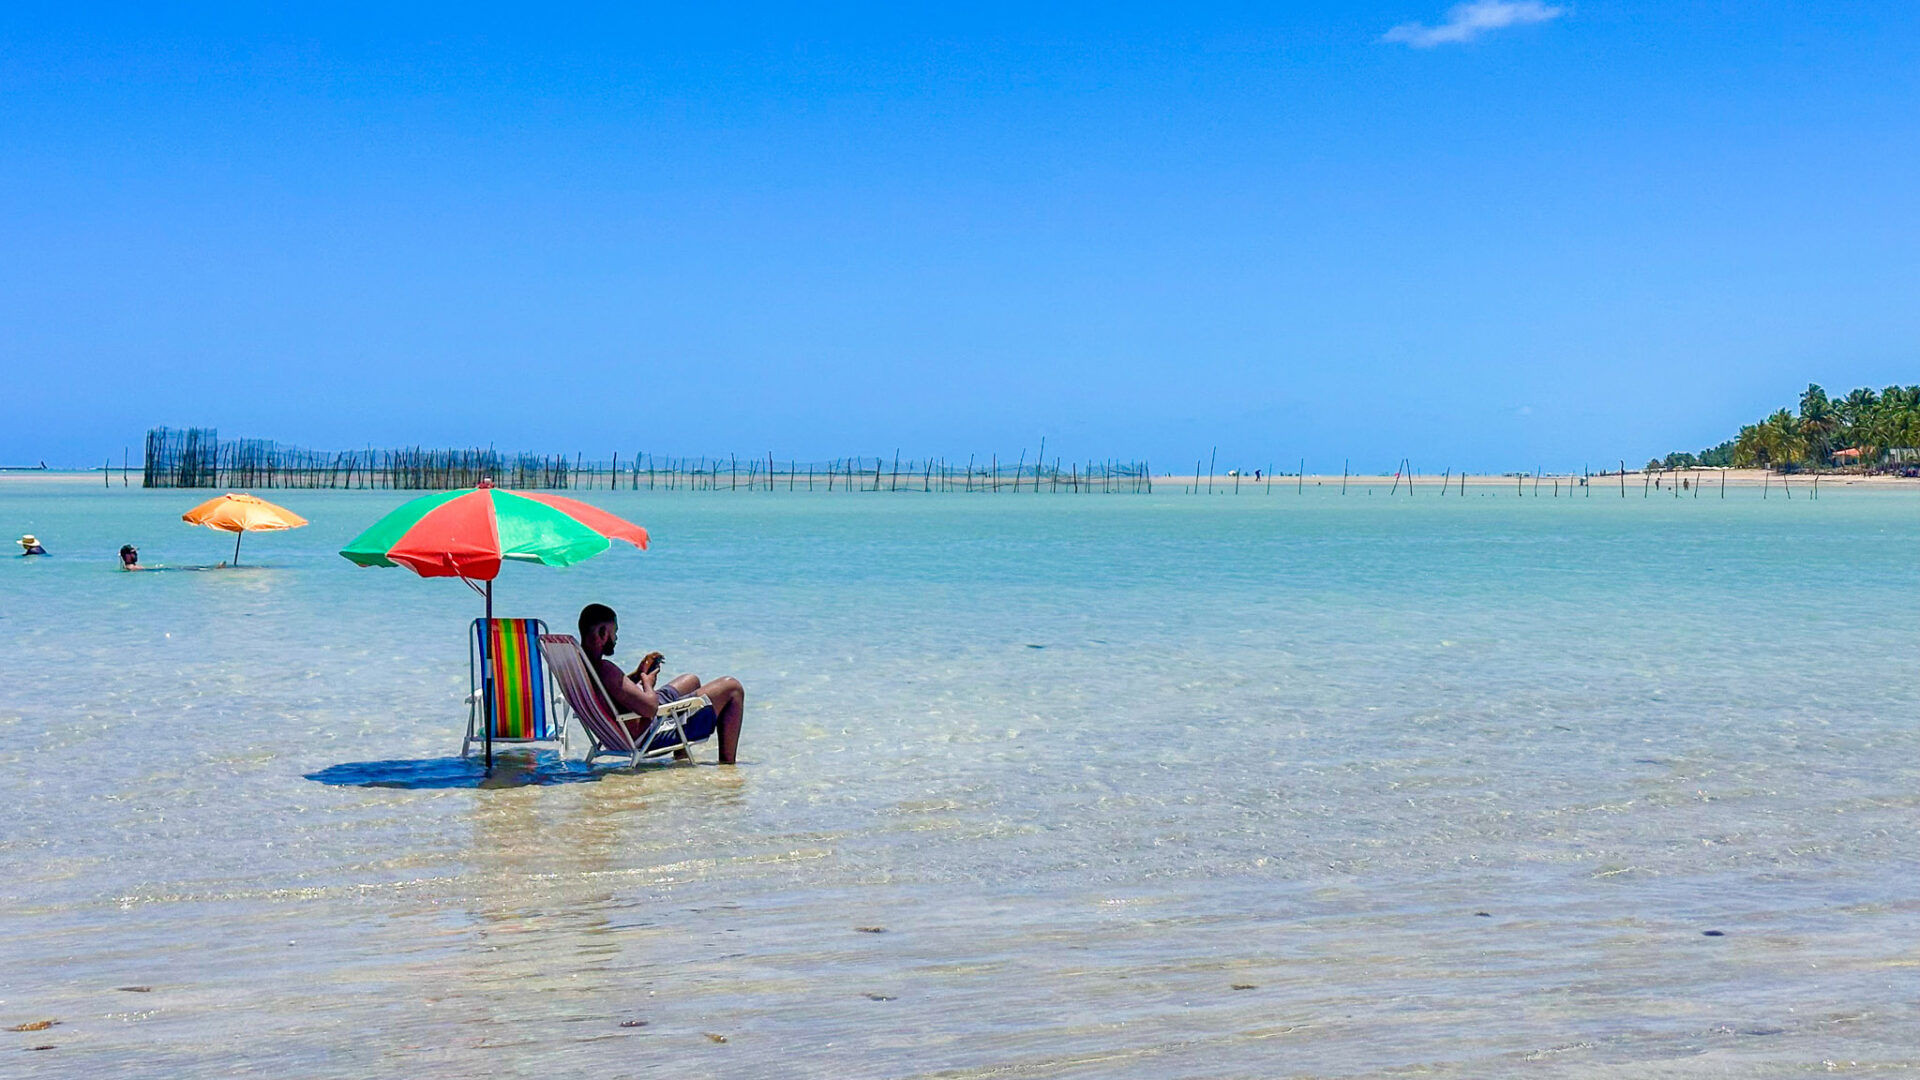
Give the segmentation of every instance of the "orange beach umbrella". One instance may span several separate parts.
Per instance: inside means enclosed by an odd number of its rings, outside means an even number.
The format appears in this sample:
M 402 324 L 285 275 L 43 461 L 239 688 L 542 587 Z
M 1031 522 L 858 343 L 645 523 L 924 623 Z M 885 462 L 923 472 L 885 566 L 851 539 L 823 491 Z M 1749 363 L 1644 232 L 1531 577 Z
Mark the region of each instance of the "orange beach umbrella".
M 301 527 L 308 524 L 307 520 L 288 510 L 250 494 L 230 493 L 204 502 L 181 516 L 186 522 L 236 534 L 233 565 L 237 565 L 241 536 L 248 531 L 277 531 Z

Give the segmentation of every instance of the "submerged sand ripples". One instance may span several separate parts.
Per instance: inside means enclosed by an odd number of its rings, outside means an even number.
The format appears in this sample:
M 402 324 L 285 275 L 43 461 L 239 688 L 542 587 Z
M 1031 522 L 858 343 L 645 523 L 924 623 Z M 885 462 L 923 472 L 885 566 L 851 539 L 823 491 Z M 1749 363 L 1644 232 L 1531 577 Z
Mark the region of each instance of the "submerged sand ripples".
M 607 1074 L 909 1076 L 1795 1076 L 1831 1058 L 1897 1074 L 1920 1042 L 1920 905 L 1908 899 L 1920 775 L 1920 685 L 1906 677 L 1920 574 L 1893 560 L 1860 574 L 1858 552 L 1920 541 L 1912 497 L 1876 494 L 1791 503 L 1262 498 L 815 500 L 594 494 L 655 530 L 658 545 L 560 572 L 513 568 L 499 585 L 502 612 L 564 622 L 588 598 L 622 607 L 625 643 L 709 674 L 738 673 L 753 692 L 744 765 L 593 774 L 515 749 L 489 788 L 456 759 L 472 598 L 455 585 L 351 568 L 329 553 L 397 495 L 311 492 L 297 504 L 315 525 L 282 539 L 245 575 L 112 573 L 111 551 L 130 538 L 155 562 L 192 558 L 166 493 L 0 491 L 0 509 L 63 541 L 61 561 L 0 568 L 0 742 L 0 860 L 0 1026 L 59 1018 L 0 1050 L 64 1072 L 167 1076 L 248 1070 L 294 1076 Z

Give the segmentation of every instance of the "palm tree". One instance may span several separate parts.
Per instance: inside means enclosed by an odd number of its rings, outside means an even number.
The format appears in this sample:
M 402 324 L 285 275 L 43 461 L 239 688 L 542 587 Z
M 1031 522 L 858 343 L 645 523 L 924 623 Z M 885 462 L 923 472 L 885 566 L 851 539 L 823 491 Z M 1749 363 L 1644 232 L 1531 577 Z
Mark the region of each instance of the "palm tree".
M 1798 416 L 1784 408 L 1758 422 L 1741 427 L 1735 438 L 1700 455 L 1702 460 L 1710 458 L 1740 467 L 1789 468 L 1811 461 L 1816 464 L 1828 463 L 1834 450 L 1847 445 L 1860 450 L 1863 465 L 1883 459 L 1890 447 L 1920 448 L 1920 386 L 1888 386 L 1877 392 L 1869 388 L 1857 388 L 1838 400 L 1831 399 L 1819 385 L 1811 383 L 1800 397 Z
M 1765 438 L 1772 463 L 1776 466 L 1785 467 L 1797 465 L 1805 460 L 1808 447 L 1807 439 L 1802 433 L 1800 423 L 1791 411 L 1783 408 L 1772 414 L 1762 426 L 1766 433 Z
M 1799 429 L 1814 457 L 1815 464 L 1825 464 L 1829 459 L 1832 449 L 1832 438 L 1839 426 L 1838 414 L 1822 388 L 1816 384 L 1810 384 L 1800 400 Z
M 1865 423 L 1867 418 L 1878 403 L 1878 396 L 1872 389 L 1862 387 L 1852 391 L 1840 402 L 1839 409 L 1842 426 L 1849 431 L 1851 440 L 1851 431 Z
M 1877 460 L 1883 457 L 1887 449 L 1907 444 L 1912 427 L 1911 417 L 1920 403 L 1920 388 L 1905 388 L 1895 385 L 1882 390 L 1873 405 L 1867 411 L 1859 428 L 1860 442 L 1865 456 Z

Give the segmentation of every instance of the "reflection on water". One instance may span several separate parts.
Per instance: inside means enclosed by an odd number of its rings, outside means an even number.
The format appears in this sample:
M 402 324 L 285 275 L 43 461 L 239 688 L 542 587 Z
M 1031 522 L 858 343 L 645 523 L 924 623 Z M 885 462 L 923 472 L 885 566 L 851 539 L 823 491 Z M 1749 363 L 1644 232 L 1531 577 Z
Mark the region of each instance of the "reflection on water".
M 737 673 L 752 692 L 741 765 L 588 770 L 545 749 L 502 748 L 492 780 L 459 750 L 472 596 L 455 584 L 350 566 L 331 553 L 403 494 L 311 493 L 270 567 L 146 576 L 74 559 L 0 570 L 0 796 L 10 815 L 0 839 L 0 1027 L 57 1018 L 0 1046 L 44 1075 L 618 1075 L 667 1068 L 689 1076 L 1798 1075 L 1826 1060 L 1896 1076 L 1916 1070 L 1920 903 L 1912 899 L 1920 689 L 1909 677 L 1920 570 L 1891 557 L 1920 540 L 1920 498 L 1824 491 L 1821 501 L 1234 498 L 848 498 L 595 492 L 594 499 L 651 527 L 657 544 L 565 570 L 511 566 L 495 588 L 499 612 L 566 626 L 589 599 L 619 607 L 626 653 L 658 648 L 706 677 Z M 192 555 L 172 493 L 0 488 L 0 515 L 68 551 L 112 551 L 131 538 L 156 561 Z

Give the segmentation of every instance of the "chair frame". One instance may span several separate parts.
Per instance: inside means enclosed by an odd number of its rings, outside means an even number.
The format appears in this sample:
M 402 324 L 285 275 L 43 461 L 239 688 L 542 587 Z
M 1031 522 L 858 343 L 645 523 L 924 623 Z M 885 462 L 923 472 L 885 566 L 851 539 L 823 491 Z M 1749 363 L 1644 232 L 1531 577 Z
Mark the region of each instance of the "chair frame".
M 493 659 L 485 654 L 487 619 L 473 620 L 469 633 L 470 691 L 465 700 L 468 707 L 468 718 L 460 756 L 466 758 L 475 745 L 485 742 L 486 707 L 485 689 Z M 545 739 L 509 739 L 496 736 L 491 741 L 496 744 L 522 745 L 536 743 L 559 743 L 561 756 L 565 757 L 569 749 L 565 713 L 560 708 L 564 701 L 550 667 L 542 654 L 541 671 L 541 686 L 537 692 L 545 695 L 549 730 L 558 734 Z M 547 625 L 539 619 L 508 620 L 495 617 L 494 622 L 517 621 L 532 624 L 532 636 L 537 652 L 539 640 L 547 634 Z
M 627 726 L 627 721 L 644 719 L 637 713 L 619 711 L 610 698 L 594 666 L 588 659 L 578 640 L 572 635 L 541 634 L 538 640 L 547 671 L 557 687 L 569 715 L 578 719 L 591 744 L 582 762 L 589 766 L 602 755 L 627 756 L 629 768 L 636 767 L 644 761 L 686 751 L 690 757 L 695 741 L 688 740 L 681 721 L 712 705 L 707 696 L 695 694 L 661 705 L 642 736 L 634 738 Z M 585 676 L 578 687 L 572 685 L 567 672 L 574 667 Z M 657 736 L 670 731 L 675 738 L 650 749 Z M 575 693 L 589 695 L 588 700 L 575 702 Z

